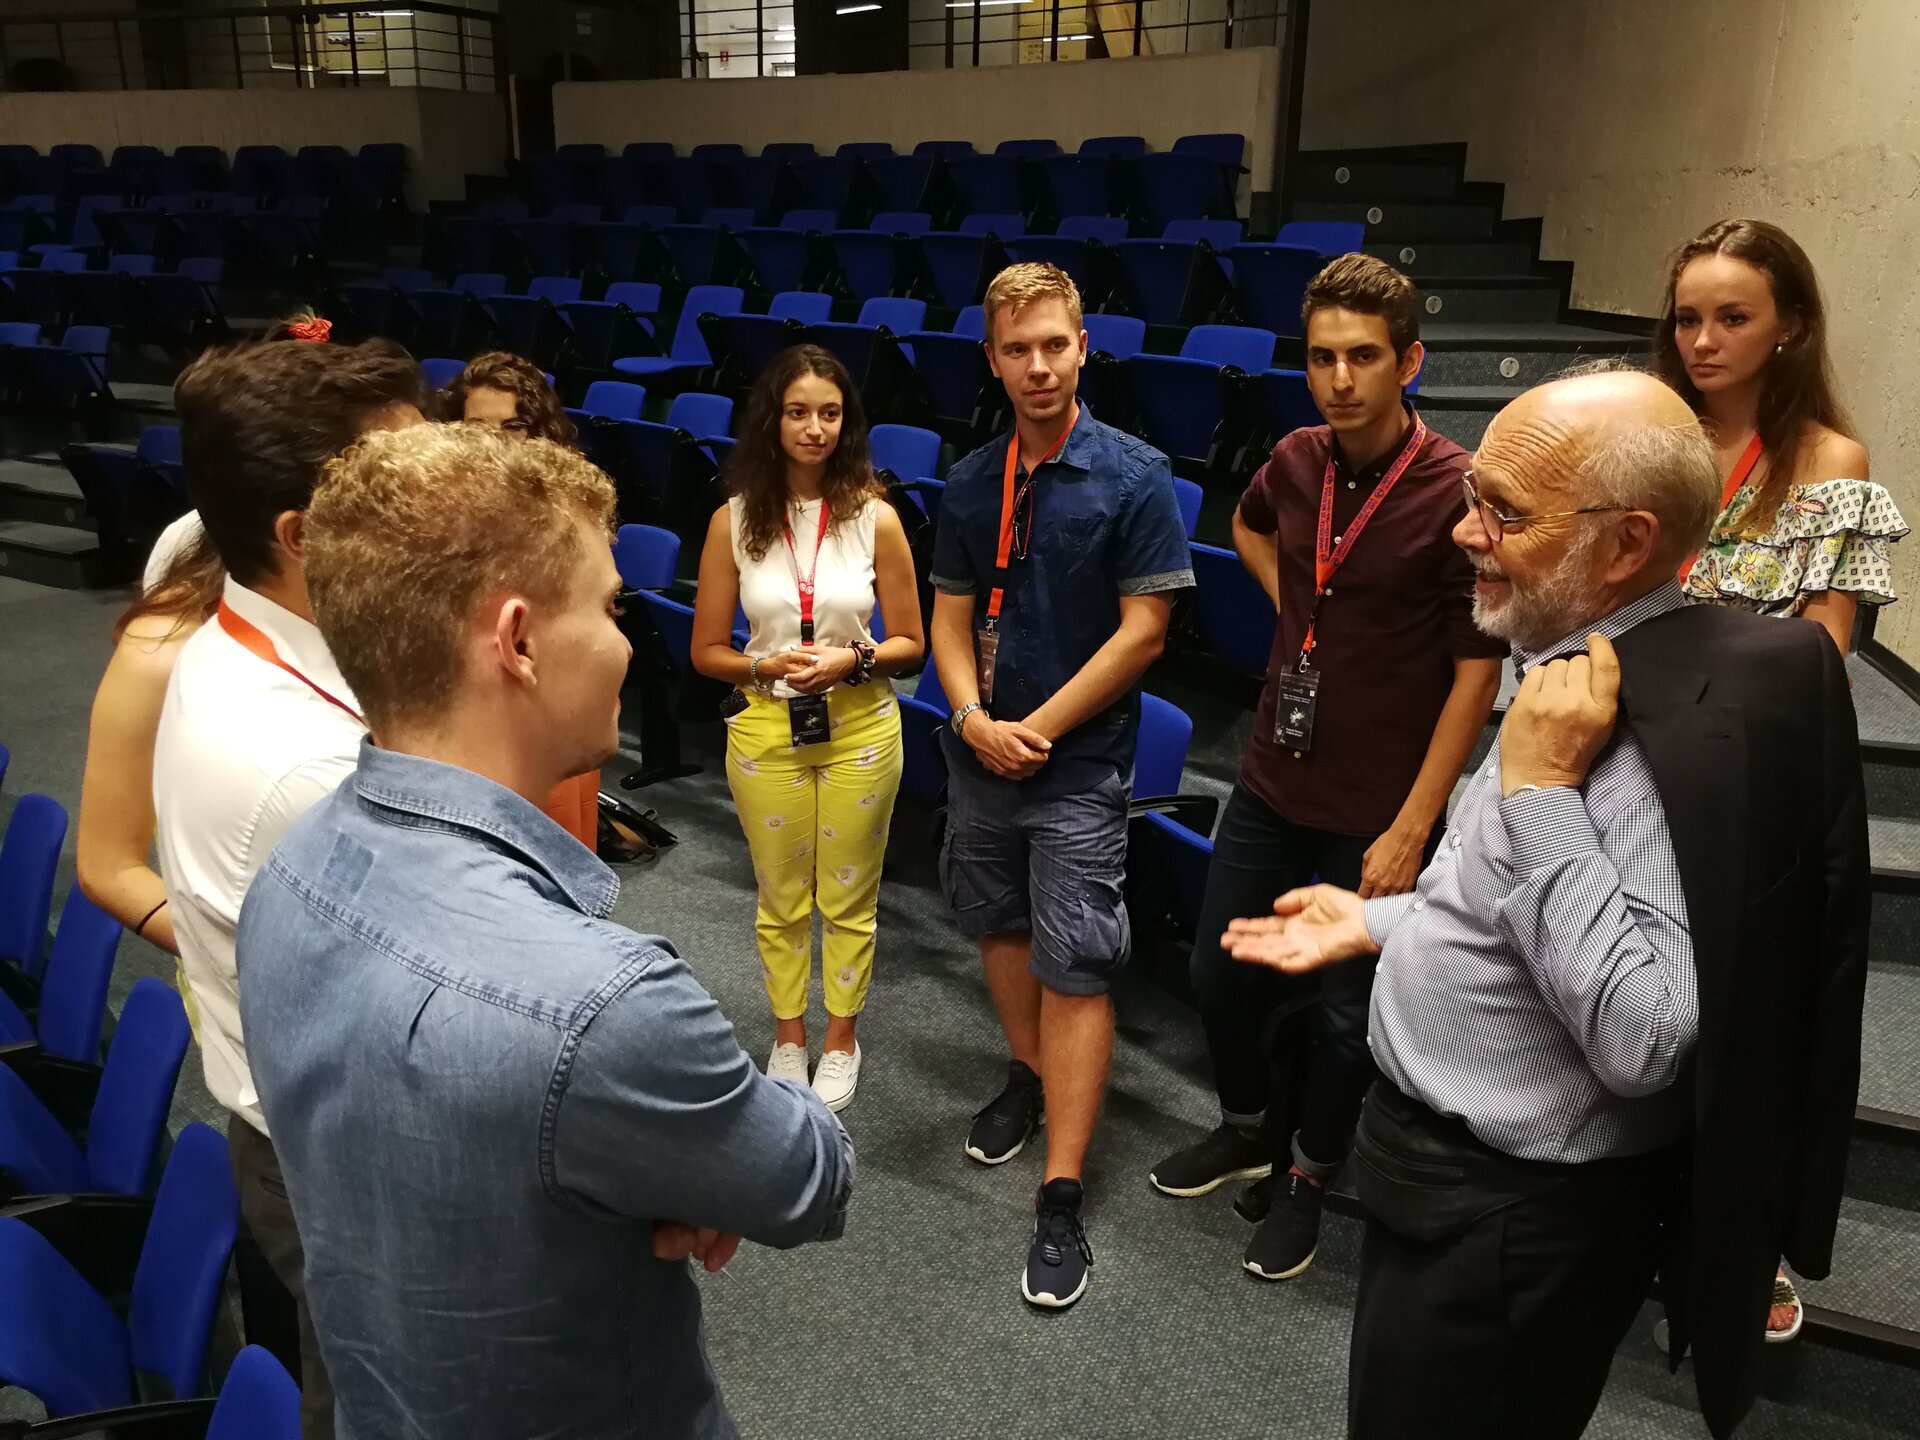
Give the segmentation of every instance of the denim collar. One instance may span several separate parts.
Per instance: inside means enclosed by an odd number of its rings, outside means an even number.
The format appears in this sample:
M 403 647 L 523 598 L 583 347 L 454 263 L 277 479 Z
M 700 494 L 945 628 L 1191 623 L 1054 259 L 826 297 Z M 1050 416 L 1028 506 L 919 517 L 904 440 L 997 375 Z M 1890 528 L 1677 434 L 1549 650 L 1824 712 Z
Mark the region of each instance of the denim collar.
M 577 910 L 596 918 L 606 918 L 617 897 L 620 883 L 612 870 L 556 822 L 520 796 L 479 774 L 445 763 L 380 748 L 370 738 L 362 742 L 354 784 L 358 797 L 372 805 L 473 833 L 511 851 L 550 878 Z
M 1045 464 L 1064 465 L 1083 472 L 1092 472 L 1095 460 L 1095 449 L 1098 439 L 1090 408 L 1084 400 L 1077 400 L 1078 412 L 1073 428 L 1058 453 Z
M 1610 640 L 1616 640 L 1638 625 L 1683 607 L 1686 602 L 1677 582 L 1669 580 L 1640 598 L 1592 622 L 1579 627 L 1556 643 L 1533 653 L 1514 647 L 1513 657 L 1517 674 L 1522 675 L 1535 664 L 1585 652 L 1587 635 L 1598 633 Z

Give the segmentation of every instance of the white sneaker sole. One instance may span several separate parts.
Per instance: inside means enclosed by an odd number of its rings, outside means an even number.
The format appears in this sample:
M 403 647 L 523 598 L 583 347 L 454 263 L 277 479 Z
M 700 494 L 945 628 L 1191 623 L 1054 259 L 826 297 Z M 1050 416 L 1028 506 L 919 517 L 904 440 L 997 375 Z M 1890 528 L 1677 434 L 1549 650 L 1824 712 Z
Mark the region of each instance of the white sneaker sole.
M 1023 1298 L 1030 1304 L 1040 1308 L 1051 1309 L 1065 1309 L 1076 1303 L 1086 1291 L 1090 1273 L 1083 1274 L 1079 1286 L 1067 1297 L 1059 1298 L 1047 1291 L 1035 1296 L 1028 1288 L 1025 1274 L 1023 1270 L 1020 1287 Z
M 1150 1172 L 1149 1179 L 1154 1188 L 1163 1194 L 1178 1198 L 1195 1198 L 1209 1194 L 1223 1185 L 1238 1180 L 1261 1180 L 1271 1176 L 1273 1168 L 1271 1163 L 1225 1172 L 1202 1186 L 1190 1188 L 1176 1188 L 1164 1184 Z
M 1243 1268 L 1248 1272 L 1266 1281 L 1281 1281 L 1297 1277 L 1310 1268 L 1317 1253 L 1317 1249 L 1310 1253 L 1306 1258 L 1293 1268 L 1282 1272 L 1270 1272 L 1261 1268 L 1253 1262 L 1243 1260 Z
M 822 1102 L 829 1111 L 837 1114 L 849 1107 L 855 1097 L 858 1082 L 856 1078 L 855 1083 L 847 1089 L 845 1093 L 837 1097 L 831 1098 L 820 1096 Z M 820 1094 L 816 1088 L 815 1093 Z
M 1029 1140 L 1036 1137 L 1040 1129 L 1044 1127 L 1045 1120 L 1043 1115 L 1033 1133 L 1009 1151 L 997 1157 L 990 1157 L 969 1143 L 964 1148 L 964 1153 L 978 1163 L 989 1166 L 997 1166 L 1008 1162 L 1017 1157 L 1025 1148 Z

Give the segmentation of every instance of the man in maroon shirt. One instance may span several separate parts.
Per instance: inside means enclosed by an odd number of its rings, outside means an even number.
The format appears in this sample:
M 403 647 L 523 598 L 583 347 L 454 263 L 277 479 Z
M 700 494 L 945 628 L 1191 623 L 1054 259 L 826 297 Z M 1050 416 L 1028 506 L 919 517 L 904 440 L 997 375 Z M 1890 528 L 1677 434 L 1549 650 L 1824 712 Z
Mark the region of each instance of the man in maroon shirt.
M 1269 671 L 1238 781 L 1219 824 L 1191 964 L 1224 1119 L 1216 1131 L 1156 1165 L 1149 1179 L 1167 1195 L 1198 1196 L 1241 1177 L 1261 1182 L 1240 1209 L 1264 1217 L 1245 1253 L 1244 1268 L 1265 1279 L 1288 1279 L 1307 1270 L 1316 1249 L 1325 1183 L 1344 1159 L 1374 1069 L 1366 1041 L 1372 966 L 1335 967 L 1300 979 L 1233 962 L 1219 946 L 1230 918 L 1267 912 L 1275 895 L 1317 879 L 1376 896 L 1412 890 L 1437 823 L 1495 700 L 1504 646 L 1478 631 L 1471 618 L 1472 569 L 1450 535 L 1464 508 L 1465 451 L 1424 426 L 1403 396 L 1422 364 L 1416 290 L 1404 275 L 1368 255 L 1350 254 L 1331 262 L 1307 288 L 1303 308 L 1309 386 L 1327 425 L 1300 429 L 1283 439 L 1247 487 L 1232 523 L 1237 551 L 1279 610 Z M 1262 1037 L 1277 1008 L 1316 998 L 1320 1007 L 1287 1135 L 1267 1112 L 1272 1083 Z M 1291 1161 L 1283 1184 L 1270 1179 L 1276 1154 Z

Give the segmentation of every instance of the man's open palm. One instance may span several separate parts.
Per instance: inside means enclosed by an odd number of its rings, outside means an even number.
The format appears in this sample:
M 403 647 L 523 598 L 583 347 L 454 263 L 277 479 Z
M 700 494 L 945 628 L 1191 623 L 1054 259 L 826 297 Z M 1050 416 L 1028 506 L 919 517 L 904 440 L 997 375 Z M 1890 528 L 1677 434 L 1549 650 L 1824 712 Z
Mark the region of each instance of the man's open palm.
M 1273 916 L 1232 920 L 1220 944 L 1235 960 L 1263 965 L 1295 974 L 1377 951 L 1363 917 L 1363 903 L 1357 893 L 1322 884 L 1288 892 L 1275 901 Z

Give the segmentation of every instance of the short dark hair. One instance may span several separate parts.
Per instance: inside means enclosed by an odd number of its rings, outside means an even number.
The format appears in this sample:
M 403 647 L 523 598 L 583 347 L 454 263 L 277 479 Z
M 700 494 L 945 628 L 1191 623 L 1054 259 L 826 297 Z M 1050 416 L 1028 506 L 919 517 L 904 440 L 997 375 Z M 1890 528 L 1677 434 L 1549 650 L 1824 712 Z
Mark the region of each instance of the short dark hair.
M 421 404 L 422 384 L 418 365 L 404 349 L 387 340 L 354 346 L 262 342 L 207 351 L 195 360 L 176 382 L 175 404 L 180 416 L 183 470 L 188 490 L 218 556 L 236 581 L 248 586 L 273 573 L 273 523 L 282 512 L 305 509 L 328 461 L 352 444 L 373 415 L 396 404 Z
M 567 448 L 579 449 L 576 429 L 542 370 L 530 361 L 510 353 L 496 351 L 483 354 L 470 361 L 445 391 L 445 421 L 458 422 L 463 419 L 468 393 L 477 388 L 498 390 L 515 397 L 516 417 L 530 438 L 550 440 Z
M 1338 308 L 1385 319 L 1396 355 L 1403 356 L 1419 339 L 1419 306 L 1417 289 L 1406 275 L 1376 257 L 1356 252 L 1338 257 L 1325 266 L 1308 285 L 1302 303 L 1302 337 L 1313 314 L 1322 309 Z

